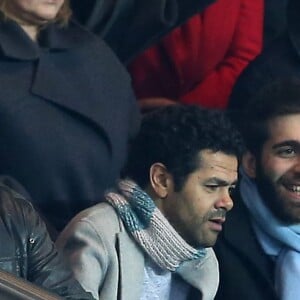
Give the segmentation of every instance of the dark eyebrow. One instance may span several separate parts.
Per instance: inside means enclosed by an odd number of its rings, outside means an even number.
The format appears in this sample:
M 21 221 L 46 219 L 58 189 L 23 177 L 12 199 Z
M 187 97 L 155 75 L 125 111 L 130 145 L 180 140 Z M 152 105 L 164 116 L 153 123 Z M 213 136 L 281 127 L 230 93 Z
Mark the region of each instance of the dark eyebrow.
M 276 144 L 275 143 L 272 147 L 272 149 L 276 150 L 276 149 L 287 146 L 291 146 L 297 149 L 300 149 L 300 142 L 295 140 L 287 140 L 280 143 Z
M 216 184 L 220 186 L 236 185 L 237 184 L 237 180 L 235 180 L 235 181 L 231 183 L 222 179 L 215 177 L 211 177 L 213 178 L 209 178 L 206 183 L 211 183 Z

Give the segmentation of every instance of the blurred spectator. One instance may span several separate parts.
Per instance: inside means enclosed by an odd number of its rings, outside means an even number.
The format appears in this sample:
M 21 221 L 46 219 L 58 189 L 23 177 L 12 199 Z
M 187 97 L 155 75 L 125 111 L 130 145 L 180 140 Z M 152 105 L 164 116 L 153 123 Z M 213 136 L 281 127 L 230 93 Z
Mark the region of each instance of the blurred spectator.
M 286 12 L 288 1 L 289 0 L 265 0 L 265 7 L 264 30 L 264 47 L 266 46 L 277 37 L 286 30 Z
M 254 94 L 261 88 L 267 84 L 277 79 L 291 77 L 300 77 L 300 20 L 299 16 L 300 10 L 300 0 L 290 0 L 287 6 L 287 29 L 277 38 L 270 42 L 258 57 L 246 68 L 237 81 L 232 93 L 229 106 L 234 109 L 238 110 L 245 106 Z
M 184 24 L 171 32 L 156 45 L 137 57 L 129 66 L 129 71 L 133 78 L 133 84 L 140 107 L 143 111 L 170 104 L 172 99 L 177 102 L 188 104 L 196 104 L 211 108 L 226 108 L 233 85 L 241 72 L 260 51 L 262 46 L 263 22 L 263 0 L 219 0 L 190 19 Z
M 0 99 L 0 172 L 11 175 L 24 185 L 32 197 L 34 204 L 58 231 L 79 211 L 98 202 L 105 189 L 114 184 L 126 157 L 128 140 L 138 130 L 139 116 L 129 77 L 126 71 L 112 52 L 100 39 L 73 22 L 68 20 L 70 13 L 68 1 L 58 0 L 54 2 L 30 0 L 0 0 L 0 80 L 1 84 Z
M 1 176 L 0 179 L 0 259 L 0 269 L 8 272 L 25 279 L 43 288 L 67 299 L 76 299 L 80 300 L 89 299 L 93 299 L 91 295 L 83 290 L 79 283 L 74 279 L 71 271 L 63 262 L 62 258 L 58 253 L 49 236 L 44 224 L 30 203 L 26 201 L 24 197 L 19 194 L 20 185 L 10 178 Z M 14 190 L 10 188 L 14 186 Z

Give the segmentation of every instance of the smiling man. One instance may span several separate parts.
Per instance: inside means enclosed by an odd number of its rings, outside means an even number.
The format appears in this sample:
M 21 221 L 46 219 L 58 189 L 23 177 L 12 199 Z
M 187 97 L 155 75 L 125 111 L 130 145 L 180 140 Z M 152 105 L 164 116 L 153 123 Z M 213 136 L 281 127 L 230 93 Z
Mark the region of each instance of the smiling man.
M 205 110 L 198 107 L 177 105 L 168 107 L 148 115 L 143 120 L 141 130 L 132 144 L 127 163 L 123 173 L 123 178 L 115 189 L 106 194 L 106 202 L 95 206 L 81 213 L 67 226 L 58 239 L 58 244 L 69 260 L 80 283 L 98 299 L 117 299 L 132 300 L 149 299 L 153 300 L 214 299 L 219 279 L 217 262 L 212 248 L 222 228 L 227 213 L 233 206 L 230 193 L 235 186 L 237 179 L 238 159 L 244 147 L 239 134 L 222 112 Z
M 300 299 L 300 288 L 299 284 L 300 270 L 300 81 L 292 79 L 272 83 L 259 91 L 246 108 L 242 116 L 241 128 L 249 151 L 243 156 L 239 192 L 234 198 L 235 206 L 231 213 L 225 228 L 215 248 L 220 264 L 221 281 L 217 299 L 234 300 L 238 299 L 273 300 L 277 299 L 288 300 Z

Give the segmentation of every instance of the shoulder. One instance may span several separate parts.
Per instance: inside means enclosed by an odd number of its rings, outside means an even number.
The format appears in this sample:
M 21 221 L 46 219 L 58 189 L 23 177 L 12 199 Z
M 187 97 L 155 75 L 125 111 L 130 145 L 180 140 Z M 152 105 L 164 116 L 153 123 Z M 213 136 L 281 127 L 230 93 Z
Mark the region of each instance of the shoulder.
M 0 176 L 0 224 L 5 227 L 5 231 L 9 230 L 12 234 L 20 236 L 22 240 L 29 237 L 29 236 L 33 237 L 41 236 L 46 229 L 41 225 L 42 221 L 39 215 L 36 211 L 31 203 L 25 197 L 21 189 L 17 188 L 22 186 L 14 180 L 8 177 Z M 15 230 L 10 230 L 12 228 Z
M 71 22 L 68 27 L 69 35 L 76 39 L 74 46 L 70 49 L 70 53 L 77 53 L 78 59 L 82 61 L 82 63 L 91 74 L 95 74 L 94 77 L 98 78 L 97 74 L 103 78 L 107 78 L 110 80 L 117 81 L 119 85 L 123 85 L 130 86 L 131 80 L 126 68 L 120 61 L 115 53 L 107 44 L 102 38 L 90 32 L 75 22 Z
M 110 259 L 116 261 L 115 244 L 118 233 L 122 230 L 121 222 L 114 210 L 108 203 L 101 203 L 83 211 L 74 217 L 68 225 L 64 229 L 57 238 L 56 244 L 60 250 L 61 248 L 67 257 L 73 257 L 76 252 L 79 258 L 83 253 L 86 257 L 82 259 L 85 264 L 94 259 L 100 261 L 103 269 L 107 269 Z
M 122 222 L 116 213 L 112 206 L 106 203 L 100 203 L 83 211 L 76 215 L 66 227 L 60 235 L 60 239 L 70 239 L 84 235 L 92 239 L 101 241 L 102 243 L 109 244 L 113 241 L 116 234 L 123 230 L 123 226 Z
M 66 39 L 71 40 L 74 47 L 79 49 L 83 49 L 91 54 L 97 55 L 99 57 L 104 57 L 102 58 L 108 57 L 121 64 L 119 60 L 115 54 L 107 44 L 102 38 L 89 31 L 78 23 L 74 21 L 70 21 L 67 27 L 63 30 L 65 33 Z
M 107 203 L 102 202 L 96 205 L 85 210 L 84 210 L 75 217 L 72 222 L 84 221 L 88 221 L 90 223 L 95 225 L 95 226 L 107 224 L 112 224 L 110 225 L 119 227 L 119 223 L 120 221 L 113 207 Z
M 10 214 L 14 213 L 15 214 L 20 214 L 23 216 L 25 211 L 34 211 L 32 204 L 26 199 L 27 193 L 25 190 L 17 181 L 10 177 L 6 176 L 0 176 L 0 206 L 1 212 L 5 212 Z

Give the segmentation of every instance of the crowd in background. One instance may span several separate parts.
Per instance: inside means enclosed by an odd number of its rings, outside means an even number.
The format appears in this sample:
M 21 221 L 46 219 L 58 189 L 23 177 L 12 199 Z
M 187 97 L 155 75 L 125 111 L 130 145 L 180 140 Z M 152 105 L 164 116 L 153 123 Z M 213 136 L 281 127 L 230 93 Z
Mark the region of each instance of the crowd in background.
M 67 299 L 158 299 L 162 300 L 215 299 L 297 300 L 300 296 L 296 280 L 300 274 L 300 227 L 300 78 L 300 2 L 296 0 L 179 0 L 123 1 L 105 0 L 0 0 L 0 175 L 0 233 L 7 246 L 0 246 L 0 269 L 14 274 Z

